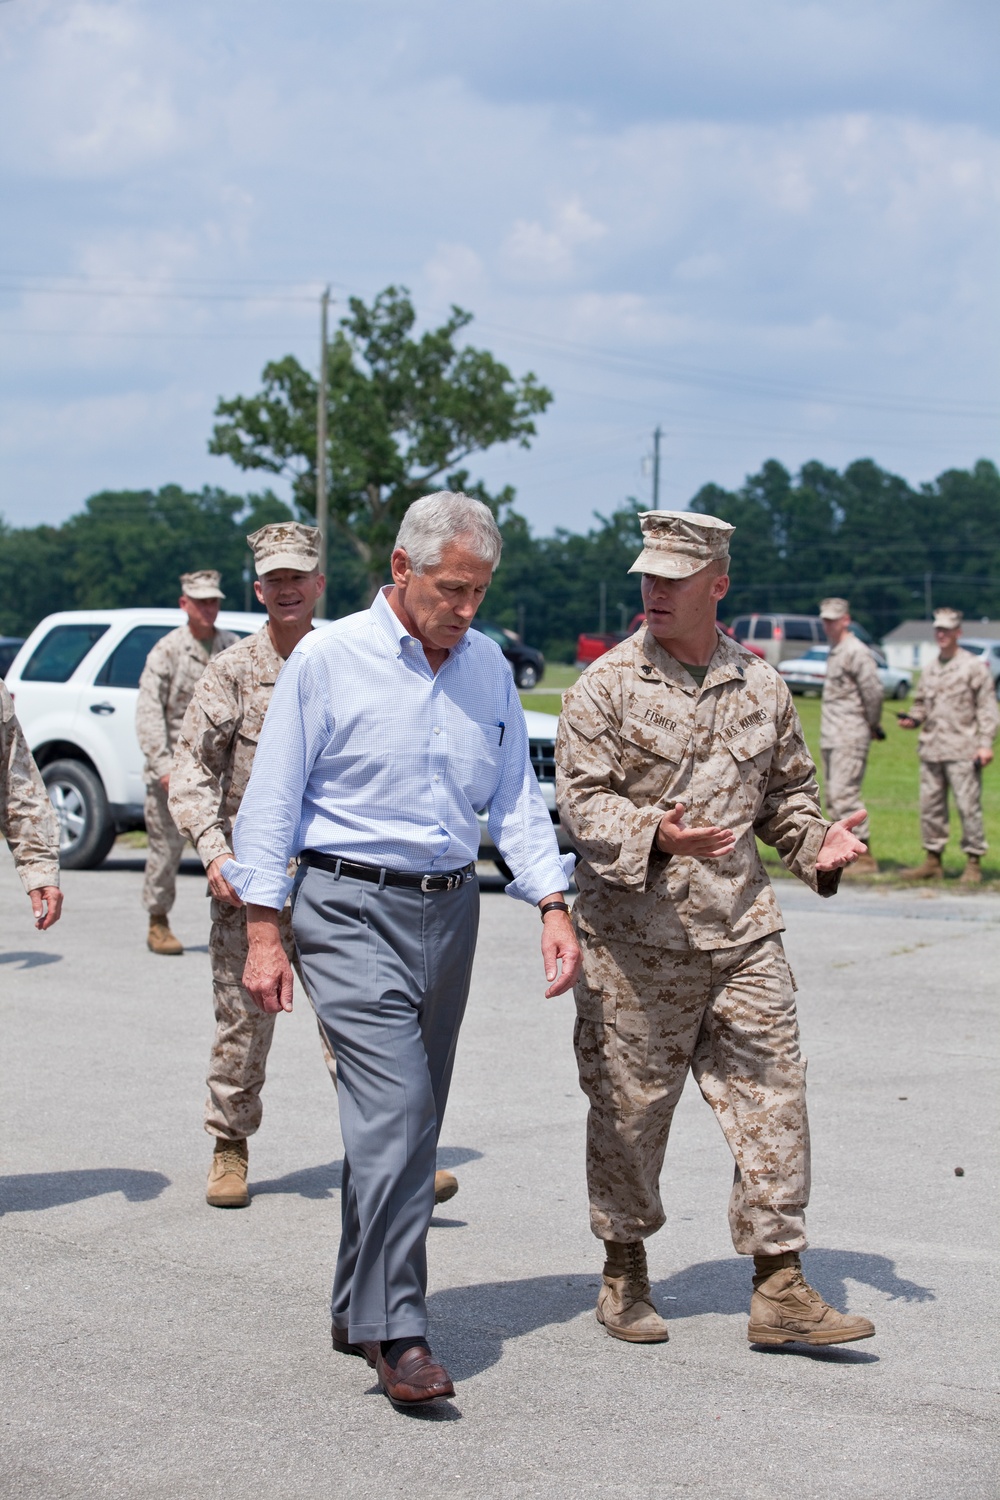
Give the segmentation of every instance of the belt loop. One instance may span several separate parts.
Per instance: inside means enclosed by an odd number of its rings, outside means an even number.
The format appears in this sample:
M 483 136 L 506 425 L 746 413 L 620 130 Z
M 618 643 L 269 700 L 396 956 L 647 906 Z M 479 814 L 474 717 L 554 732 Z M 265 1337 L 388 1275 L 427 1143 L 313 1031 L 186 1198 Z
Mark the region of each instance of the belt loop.
M 385 887 L 387 871 L 385 867 L 380 869 L 380 877 L 378 885 L 378 890 L 381 892 Z
M 334 879 L 338 881 L 341 877 L 342 858 L 337 858 L 334 873 Z

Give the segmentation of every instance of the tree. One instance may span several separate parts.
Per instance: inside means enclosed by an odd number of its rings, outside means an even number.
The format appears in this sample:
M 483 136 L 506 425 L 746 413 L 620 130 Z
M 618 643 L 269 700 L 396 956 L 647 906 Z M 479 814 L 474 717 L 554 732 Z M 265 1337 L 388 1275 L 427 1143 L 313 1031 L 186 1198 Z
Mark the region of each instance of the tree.
M 488 352 L 456 344 L 457 335 L 472 321 L 472 314 L 455 307 L 441 326 L 414 337 L 416 315 L 406 289 L 389 286 L 368 305 L 352 297 L 328 352 L 329 509 L 331 522 L 364 565 L 370 597 L 383 582 L 392 545 L 402 517 L 412 501 L 436 487 L 470 488 L 464 460 L 497 444 L 513 442 L 527 448 L 536 432 L 534 418 L 548 407 L 553 397 L 530 373 L 518 380 Z M 316 515 L 316 379 L 291 355 L 264 366 L 262 390 L 256 396 L 219 399 L 210 451 L 228 457 L 245 470 L 260 469 L 289 478 L 296 505 L 304 518 Z M 508 496 L 492 497 L 477 483 L 471 489 L 498 510 Z

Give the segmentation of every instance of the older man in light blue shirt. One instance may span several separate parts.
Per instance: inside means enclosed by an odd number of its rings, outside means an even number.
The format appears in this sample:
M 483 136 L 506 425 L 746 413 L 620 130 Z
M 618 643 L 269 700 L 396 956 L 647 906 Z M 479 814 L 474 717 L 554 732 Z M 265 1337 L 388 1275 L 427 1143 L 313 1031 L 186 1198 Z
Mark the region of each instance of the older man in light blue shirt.
M 289 659 L 275 690 L 234 832 L 235 857 L 222 871 L 249 908 L 246 988 L 268 1013 L 291 1008 L 292 975 L 278 936 L 277 917 L 293 883 L 287 872 L 290 857 L 301 856 L 293 894 L 293 926 L 310 995 L 337 1056 L 345 1162 L 342 1193 L 342 1234 L 332 1300 L 334 1347 L 367 1357 L 391 1401 L 408 1406 L 454 1394 L 452 1383 L 427 1346 L 425 1238 L 433 1206 L 435 1156 L 471 974 L 478 921 L 478 811 L 486 809 L 492 837 L 514 876 L 507 893 L 541 907 L 547 995 L 563 993 L 574 982 L 580 957 L 563 896 L 569 877 L 529 761 L 526 727 L 509 668 L 497 646 L 469 627 L 499 559 L 501 540 L 489 508 L 463 495 L 444 493 L 416 502 L 405 516 L 392 557 L 393 586 L 377 595 L 371 609 L 336 622 L 303 641 Z

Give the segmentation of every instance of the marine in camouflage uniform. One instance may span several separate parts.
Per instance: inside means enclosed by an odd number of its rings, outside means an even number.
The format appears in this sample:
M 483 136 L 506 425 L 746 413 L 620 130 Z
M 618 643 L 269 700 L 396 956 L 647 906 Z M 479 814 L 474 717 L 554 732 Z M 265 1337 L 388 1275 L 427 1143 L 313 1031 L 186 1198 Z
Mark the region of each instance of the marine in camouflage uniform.
M 934 612 L 935 633 L 941 654 L 923 670 L 910 710 L 899 720 L 903 728 L 919 727 L 921 843 L 927 855 L 924 864 L 902 874 L 909 879 L 943 878 L 942 854 L 949 839 L 948 790 L 953 795 L 962 825 L 961 847 L 968 862 L 961 878 L 964 883 L 980 883 L 981 859 L 987 850 L 981 798 L 982 771 L 992 758 L 992 745 L 1000 723 L 994 681 L 985 661 L 958 647 L 963 615 L 960 611 L 943 609 Z
M 267 707 L 283 663 L 265 626 L 212 661 L 197 684 L 181 728 L 171 774 L 169 808 L 177 827 L 191 840 L 206 868 L 219 856 L 231 858 L 232 826 L 247 784 Z M 262 1114 L 261 1091 L 276 1019 L 253 1004 L 241 982 L 248 953 L 245 906 L 234 907 L 212 897 L 210 946 L 216 1025 L 209 1070 L 204 1129 L 223 1140 L 244 1140 L 259 1128 Z M 281 914 L 282 945 L 298 971 L 298 961 L 291 926 L 289 906 Z M 335 1077 L 335 1063 L 321 1031 L 324 1053 L 331 1075 Z
M 652 1305 L 643 1242 L 665 1222 L 659 1179 L 672 1117 L 689 1069 L 720 1122 L 736 1164 L 728 1219 L 736 1250 L 755 1257 L 757 1270 L 750 1329 L 755 1342 L 837 1342 L 873 1332 L 865 1319 L 843 1319 L 803 1282 L 798 1253 L 804 1248 L 810 1165 L 804 1062 L 800 1050 L 793 981 L 781 943 L 782 915 L 757 850 L 756 837 L 775 847 L 786 867 L 822 896 L 835 893 L 840 870 L 816 866 L 832 826 L 821 816 L 814 770 L 788 689 L 774 669 L 714 629 L 715 599 L 723 596 L 730 527 L 708 516 L 653 511 L 642 516 L 645 550 L 636 565 L 652 625 L 647 586 L 662 590 L 661 578 L 722 577 L 721 591 L 708 596 L 707 666 L 686 667 L 660 644 L 649 625 L 601 657 L 564 696 L 556 752 L 558 806 L 580 858 L 573 920 L 583 952 L 575 1041 L 581 1085 L 588 1099 L 587 1173 L 593 1231 L 607 1251 L 597 1315 L 612 1335 L 635 1343 L 664 1340 L 668 1329 Z M 679 803 L 691 819 L 678 848 L 701 836 L 710 858 L 661 852 L 664 821 L 680 830 Z M 863 847 L 839 824 L 838 837 L 854 858 Z
M 205 641 L 196 638 L 189 623 L 165 635 L 150 652 L 140 678 L 136 714 L 136 734 L 145 759 L 144 774 L 146 789 L 144 812 L 148 846 L 142 902 L 150 916 L 149 946 L 153 952 L 181 954 L 181 945 L 169 930 L 167 919 L 176 897 L 176 876 L 185 841 L 168 812 L 168 792 L 161 779 L 170 775 L 173 754 L 181 724 L 195 687 L 210 660 L 239 639 L 233 633 L 214 629 Z M 220 575 L 212 569 L 181 576 L 182 608 L 187 600 L 221 600 Z
M 0 830 L 10 849 L 25 892 L 31 897 L 37 924 L 40 928 L 53 925 L 60 915 L 61 899 L 59 888 L 59 849 L 60 833 L 58 819 L 16 716 L 12 698 L 5 684 L 0 680 Z
M 848 602 L 840 598 L 823 599 L 819 610 L 831 643 L 823 689 L 820 734 L 826 804 L 831 821 L 837 821 L 863 808 L 861 789 L 872 739 L 884 737 L 880 726 L 884 694 L 872 653 L 849 629 L 850 619 Z M 877 866 L 870 853 L 852 868 L 861 873 L 877 873 Z M 855 828 L 856 836 L 867 844 L 871 841 L 868 817 Z

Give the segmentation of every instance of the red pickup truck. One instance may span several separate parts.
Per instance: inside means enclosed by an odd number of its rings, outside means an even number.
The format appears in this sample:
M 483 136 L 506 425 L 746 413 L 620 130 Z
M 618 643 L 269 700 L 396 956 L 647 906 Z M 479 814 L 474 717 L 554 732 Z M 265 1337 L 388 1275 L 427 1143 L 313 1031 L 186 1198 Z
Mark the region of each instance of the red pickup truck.
M 641 612 L 635 615 L 625 634 L 594 634 L 582 633 L 578 636 L 576 662 L 576 667 L 582 671 L 615 645 L 634 633 L 645 620 L 645 615 Z M 744 648 L 761 658 L 765 658 L 765 651 L 746 642 L 742 642 Z M 731 628 L 719 622 L 718 626 L 727 636 L 734 637 Z

